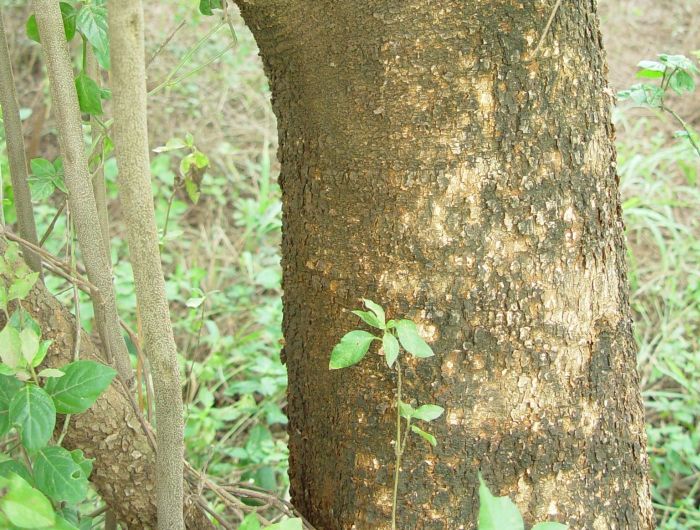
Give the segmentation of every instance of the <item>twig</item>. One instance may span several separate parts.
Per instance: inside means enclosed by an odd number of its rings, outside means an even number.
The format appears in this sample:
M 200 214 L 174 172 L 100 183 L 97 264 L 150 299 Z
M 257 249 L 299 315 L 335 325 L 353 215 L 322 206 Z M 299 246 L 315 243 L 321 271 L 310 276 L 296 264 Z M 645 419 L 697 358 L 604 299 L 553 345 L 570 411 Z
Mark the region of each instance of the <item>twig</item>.
M 174 37 L 179 30 L 185 25 L 187 19 L 183 19 L 171 32 L 166 38 L 159 46 L 156 50 L 147 61 L 145 66 L 147 70 L 151 64 L 155 59 L 170 42 Z
M 557 1 L 551 13 L 549 18 L 543 31 L 540 39 L 536 47 L 533 52 L 532 56 L 534 59 L 537 55 L 539 50 L 543 44 L 546 37 L 548 33 L 554 18 L 563 0 L 557 0 Z
M 46 241 L 52 232 L 59 217 L 66 205 L 66 197 L 64 196 L 63 200 L 60 205 L 51 222 L 38 244 L 39 247 L 43 247 Z

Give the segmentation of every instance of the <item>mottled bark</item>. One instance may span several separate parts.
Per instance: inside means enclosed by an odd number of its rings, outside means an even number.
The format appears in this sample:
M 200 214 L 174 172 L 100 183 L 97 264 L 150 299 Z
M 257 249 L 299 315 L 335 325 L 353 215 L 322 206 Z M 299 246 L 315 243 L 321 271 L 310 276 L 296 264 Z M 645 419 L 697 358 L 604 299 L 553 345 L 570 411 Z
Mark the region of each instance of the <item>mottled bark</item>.
M 177 356 L 160 256 L 159 239 L 155 217 L 151 180 L 148 143 L 146 79 L 144 60 L 144 29 L 142 0 L 109 0 L 108 5 L 110 47 L 112 54 L 112 72 L 111 81 L 114 103 L 114 140 L 118 169 L 119 194 L 126 224 L 130 259 L 134 275 L 137 307 L 143 333 L 143 348 L 149 361 L 153 375 L 155 409 L 157 421 L 157 477 L 158 529 L 163 530 L 179 530 L 184 528 L 183 509 L 183 471 L 184 437 L 183 403 Z
M 93 472 L 90 479 L 103 499 L 122 524 L 131 529 L 148 529 L 156 527 L 156 480 L 155 470 L 156 456 L 147 439 L 140 422 L 122 389 L 115 382 L 86 413 L 72 415 L 63 444 L 67 449 L 82 449 L 88 457 L 95 459 Z M 37 284 L 26 299 L 22 301 L 22 305 L 42 327 L 42 338 L 54 340 L 48 352 L 46 366 L 59 368 L 72 361 L 76 325 L 74 317 L 41 285 Z M 211 522 L 187 495 L 186 516 L 187 527 L 193 530 L 212 528 Z M 80 358 L 105 362 L 98 349 L 87 334 L 81 331 Z M 61 432 L 63 421 L 59 419 L 55 435 Z M 5 250 L 5 241 L 0 239 L 0 254 Z M 0 313 L 0 329 L 5 325 L 4 318 Z
M 358 320 L 347 313 L 364 296 L 386 305 L 391 316 L 408 316 L 416 321 L 438 355 L 419 364 L 407 362 L 404 393 L 421 403 L 437 403 L 447 408 L 444 417 L 431 425 L 439 441 L 433 450 L 416 438 L 408 444 L 399 494 L 400 529 L 476 529 L 478 469 L 497 494 L 512 496 L 528 522 L 556 519 L 575 529 L 651 529 L 653 525 L 648 483 L 644 427 L 628 301 L 624 242 L 604 55 L 593 1 L 562 3 L 535 58 L 533 52 L 556 2 L 447 0 L 307 1 L 242 0 L 239 7 L 257 39 L 270 81 L 279 128 L 283 214 L 284 351 L 289 372 L 290 477 L 293 502 L 319 529 L 384 529 L 389 526 L 393 453 L 392 379 L 381 358 L 373 354 L 355 368 L 328 372 L 328 358 L 333 345 Z

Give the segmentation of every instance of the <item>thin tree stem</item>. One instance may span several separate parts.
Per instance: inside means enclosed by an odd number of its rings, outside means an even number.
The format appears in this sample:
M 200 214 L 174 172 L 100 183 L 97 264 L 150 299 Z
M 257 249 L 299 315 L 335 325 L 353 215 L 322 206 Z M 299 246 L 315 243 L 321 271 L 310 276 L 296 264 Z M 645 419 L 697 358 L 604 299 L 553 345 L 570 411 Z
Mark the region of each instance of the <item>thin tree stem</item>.
M 669 114 L 682 126 L 684 130 L 688 135 L 688 139 L 695 151 L 700 157 L 700 147 L 694 137 L 694 133 L 687 124 L 676 112 L 669 108 L 664 105 L 662 105 L 661 109 Z
M 2 8 L 0 6 L 0 103 L 2 107 L 9 165 L 19 232 L 21 237 L 35 244 L 38 240 L 31 199 L 31 195 L 28 183 L 27 165 L 22 128 L 11 63 L 4 25 Z M 40 256 L 23 246 L 24 257 L 30 267 L 34 270 L 39 272 L 43 282 L 43 275 Z
M 402 396 L 402 383 L 400 362 L 396 359 L 397 381 L 397 402 L 396 406 L 397 416 L 396 432 L 395 453 L 396 456 L 394 476 L 392 507 L 392 518 L 391 520 L 392 530 L 396 530 L 396 522 L 397 504 L 398 488 L 399 482 L 402 451 L 401 442 L 401 412 L 400 407 Z
M 68 189 L 68 204 L 74 220 L 77 238 L 89 280 L 97 287 L 102 297 L 103 305 L 95 304 L 95 314 L 98 328 L 108 359 L 114 362 L 121 378 L 130 386 L 133 380 L 133 373 L 127 348 L 120 328 L 111 271 L 110 259 L 103 242 L 98 213 L 94 198 L 83 137 L 81 116 L 74 81 L 74 74 L 68 45 L 66 41 L 59 4 L 53 0 L 34 0 L 33 5 L 45 58 L 57 128 L 59 132 L 59 140 L 65 171 L 65 182 Z

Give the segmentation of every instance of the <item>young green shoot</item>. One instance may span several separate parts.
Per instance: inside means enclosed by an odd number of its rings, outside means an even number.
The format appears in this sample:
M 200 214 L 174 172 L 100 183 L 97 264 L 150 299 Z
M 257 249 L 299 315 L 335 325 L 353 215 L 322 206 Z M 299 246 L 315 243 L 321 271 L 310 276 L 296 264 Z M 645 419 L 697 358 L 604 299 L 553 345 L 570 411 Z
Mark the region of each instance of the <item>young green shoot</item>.
M 364 306 L 369 311 L 357 310 L 351 311 L 370 327 L 380 330 L 381 336 L 362 330 L 349 331 L 332 350 L 329 369 L 347 368 L 360 362 L 365 356 L 375 340 L 382 343 L 380 351 L 383 355 L 389 369 L 396 371 L 396 438 L 394 446 L 395 459 L 391 523 L 392 530 L 396 530 L 397 501 L 402 457 L 406 449 L 409 431 L 416 434 L 435 447 L 437 443 L 435 435 L 413 423 L 417 421 L 430 422 L 440 417 L 445 412 L 442 407 L 432 404 L 424 404 L 414 409 L 402 396 L 402 384 L 401 353 L 405 352 L 418 359 L 435 356 L 433 350 L 420 335 L 415 322 L 406 319 L 386 321 L 385 311 L 381 306 L 370 300 L 363 299 Z M 405 427 L 402 432 L 402 417 L 405 421 Z

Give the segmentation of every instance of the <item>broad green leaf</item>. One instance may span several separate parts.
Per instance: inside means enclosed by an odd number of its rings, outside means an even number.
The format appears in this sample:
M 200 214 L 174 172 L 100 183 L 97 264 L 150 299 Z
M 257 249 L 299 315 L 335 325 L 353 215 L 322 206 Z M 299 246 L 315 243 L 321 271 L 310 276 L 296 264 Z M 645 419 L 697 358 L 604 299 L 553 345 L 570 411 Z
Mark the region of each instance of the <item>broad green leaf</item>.
M 6 461 L 0 462 L 0 476 L 3 477 L 9 478 L 10 474 L 13 473 L 21 477 L 31 485 L 33 486 L 33 479 L 29 471 L 25 465 L 18 461 L 14 460 L 8 460 Z
M 636 84 L 629 88 L 629 89 L 618 92 L 617 96 L 620 101 L 630 100 L 640 106 L 646 106 L 656 108 L 660 106 L 663 97 L 664 91 L 659 87 L 647 84 Z
M 10 318 L 9 325 L 17 330 L 18 332 L 26 327 L 30 327 L 38 334 L 36 335 L 41 335 L 41 329 L 37 322 L 35 321 L 27 311 L 20 307 L 11 314 Z
M 42 378 L 56 378 L 61 377 L 65 375 L 65 373 L 60 370 L 51 368 L 48 368 L 41 370 L 37 375 Z
M 399 410 L 400 414 L 403 418 L 408 419 L 412 418 L 414 411 L 413 407 L 409 404 L 405 402 L 401 401 L 399 403 Z
M 1 362 L 0 363 L 0 374 L 2 375 L 13 376 L 16 374 L 16 370 Z
M 107 23 L 107 11 L 104 2 L 92 2 L 82 6 L 77 15 L 77 28 L 85 37 L 92 46 L 96 57 L 100 67 L 106 70 L 110 70 L 109 53 L 108 26 Z
M 636 73 L 637 77 L 646 78 L 661 78 L 666 70 L 666 66 L 660 62 L 644 60 L 639 62 L 637 66 L 640 70 Z
M 40 345 L 39 337 L 34 330 L 29 327 L 25 327 L 20 334 L 21 348 L 22 355 L 27 365 L 31 364 L 35 356 L 38 352 Z
M 80 73 L 75 79 L 75 85 L 78 97 L 79 104 L 81 112 L 93 115 L 101 115 L 103 112 L 101 101 L 101 91 L 96 82 L 84 73 Z
M 64 28 L 64 33 L 68 41 L 72 40 L 76 31 L 76 18 L 77 12 L 70 3 L 60 2 L 60 7 Z M 27 37 L 38 43 L 40 42 L 40 38 L 35 15 L 31 15 L 28 19 L 25 26 Z
M 398 357 L 399 353 L 399 344 L 393 333 L 389 332 L 385 332 L 382 339 L 384 352 L 386 361 L 389 367 L 392 367 L 394 363 Z
M 94 459 L 89 459 L 85 457 L 83 451 L 80 449 L 76 449 L 70 452 L 71 456 L 75 463 L 79 465 L 87 478 L 89 478 L 92 472 Z
M 692 71 L 697 71 L 697 67 L 695 65 L 692 60 L 683 55 L 659 54 L 659 58 L 660 62 L 666 65 L 670 68 L 675 68 Z
M 27 449 L 32 451 L 45 447 L 51 437 L 55 425 L 56 415 L 56 409 L 52 400 L 43 389 L 31 384 L 26 384 L 19 390 L 11 400 L 9 410 L 11 423 L 20 427 L 22 445 Z
M 677 94 L 681 95 L 685 93 L 689 93 L 695 91 L 695 82 L 693 78 L 690 74 L 683 70 L 679 70 L 673 75 L 669 81 L 669 85 Z
M 364 305 L 374 313 L 379 321 L 380 321 L 382 325 L 382 329 L 386 328 L 385 327 L 385 313 L 382 307 L 371 300 L 367 299 L 363 299 Z
M 278 523 L 265 527 L 265 530 L 303 530 L 302 522 L 300 518 L 291 518 L 282 521 Z
M 524 523 L 517 507 L 508 497 L 495 497 L 490 491 L 479 472 L 479 480 L 480 484 L 479 493 L 480 500 L 479 515 L 479 530 L 524 530 Z
M 55 521 L 54 525 L 51 530 L 79 530 L 77 527 L 63 518 L 57 515 Z M 86 528 L 92 528 L 92 524 Z M 81 523 L 83 520 L 81 518 Z
M 416 324 L 410 320 L 399 320 L 396 324 L 396 328 L 399 340 L 405 350 L 416 357 L 423 358 L 434 356 L 434 354 L 430 346 L 420 337 Z
M 40 342 L 39 348 L 35 356 L 31 362 L 32 367 L 36 367 L 40 365 L 43 361 L 47 353 L 49 348 L 54 341 L 50 339 L 48 340 L 44 340 Z
M 376 337 L 370 333 L 360 330 L 348 332 L 335 347 L 332 352 L 329 367 L 331 369 L 338 369 L 348 367 L 358 363 L 366 354 L 372 342 Z
M 199 6 L 199 10 L 203 15 L 210 16 L 214 15 L 212 9 L 222 9 L 222 5 L 221 0 L 200 0 Z
M 374 313 L 365 311 L 357 310 L 350 311 L 360 318 L 366 323 L 371 326 L 379 329 L 383 329 L 384 325 L 377 317 Z
M 94 361 L 84 360 L 78 360 L 60 368 L 65 373 L 62 377 L 49 379 L 45 386 L 45 390 L 53 399 L 58 412 L 64 414 L 74 414 L 83 412 L 89 408 L 109 385 L 117 374 L 111 367 Z
M 568 526 L 560 523 L 554 522 L 542 522 L 534 525 L 531 530 L 567 530 Z
M 434 447 L 437 445 L 437 441 L 435 437 L 430 433 L 421 429 L 415 425 L 411 425 L 411 430 L 420 436 Z
M 55 501 L 60 502 L 78 503 L 86 497 L 88 489 L 88 480 L 83 468 L 75 462 L 71 454 L 64 448 L 56 446 L 42 448 L 35 456 L 33 469 L 36 486 L 45 494 Z
M 419 407 L 414 411 L 412 416 L 417 419 L 429 422 L 441 416 L 444 412 L 444 408 L 436 405 L 430 404 L 426 404 Z
M 39 528 L 52 527 L 55 522 L 55 516 L 52 504 L 40 491 L 34 488 L 19 475 L 13 473 L 8 477 L 0 477 L 0 488 L 6 489 L 6 493 L 0 500 L 0 509 L 13 525 L 22 528 Z
M 238 528 L 238 530 L 260 530 L 261 527 L 258 519 L 256 515 L 250 512 L 243 520 L 241 524 Z
M 20 364 L 21 358 L 21 348 L 22 344 L 20 334 L 17 329 L 8 323 L 0 333 L 0 357 L 3 363 L 12 368 L 17 368 Z
M 181 138 L 173 137 L 168 140 L 164 146 L 160 146 L 153 149 L 154 152 L 159 153 L 175 150 L 181 149 L 187 147 L 187 144 Z
M 9 417 L 9 409 L 10 403 L 15 395 L 22 388 L 22 383 L 12 376 L 4 375 L 0 375 L 0 437 L 9 431 L 11 424 Z
M 39 272 L 34 272 L 20 278 L 14 278 L 10 286 L 8 297 L 9 300 L 22 300 L 27 296 L 35 284 L 39 276 Z

